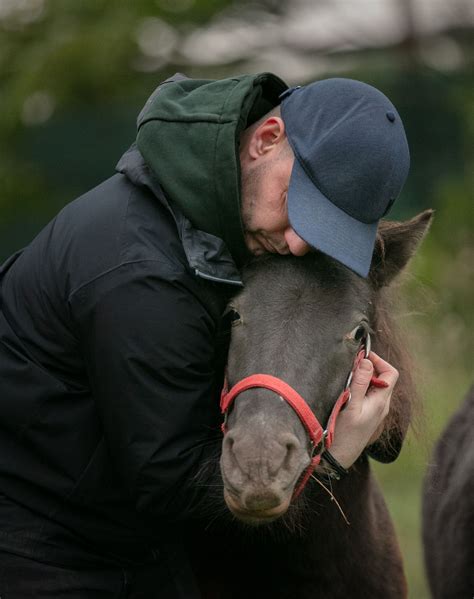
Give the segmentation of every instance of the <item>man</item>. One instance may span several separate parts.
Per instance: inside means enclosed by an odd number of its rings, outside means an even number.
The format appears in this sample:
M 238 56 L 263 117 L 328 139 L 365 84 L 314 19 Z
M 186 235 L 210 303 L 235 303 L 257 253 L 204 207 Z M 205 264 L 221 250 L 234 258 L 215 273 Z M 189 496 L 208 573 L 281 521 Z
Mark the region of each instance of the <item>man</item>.
M 226 356 L 219 347 L 221 316 L 228 300 L 241 284 L 239 269 L 252 255 L 268 252 L 301 256 L 316 247 L 363 276 L 367 276 L 378 222 L 400 191 L 408 171 L 408 150 L 401 120 L 387 97 L 361 82 L 337 79 L 290 89 L 275 75 L 259 74 L 218 81 L 191 80 L 178 75 L 158 86 L 139 116 L 137 142 L 120 160 L 117 174 L 64 208 L 27 248 L 11 257 L 0 271 L 0 586 L 9 599 L 37 594 L 59 597 L 153 597 L 198 596 L 175 531 L 205 506 L 206 492 L 192 483 L 197 469 L 220 441 L 215 437 L 220 421 L 218 402 Z M 373 354 L 354 375 L 351 404 L 338 421 L 332 456 L 348 469 L 376 434 L 387 412 L 398 373 L 388 364 Z M 390 384 L 364 400 L 373 369 Z

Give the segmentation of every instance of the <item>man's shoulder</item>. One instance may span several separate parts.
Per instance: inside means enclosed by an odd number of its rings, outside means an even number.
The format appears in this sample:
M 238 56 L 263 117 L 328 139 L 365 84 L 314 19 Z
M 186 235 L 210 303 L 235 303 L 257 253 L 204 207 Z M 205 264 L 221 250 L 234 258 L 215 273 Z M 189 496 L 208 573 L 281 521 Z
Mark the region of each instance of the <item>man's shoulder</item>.
M 44 249 L 58 263 L 68 271 L 71 281 L 70 290 L 119 267 L 130 263 L 151 262 L 162 264 L 165 270 L 173 270 L 182 272 L 186 270 L 186 259 L 174 220 L 167 210 L 148 189 L 135 186 L 123 175 L 117 174 L 67 205 L 53 221 L 51 233 L 48 237 L 49 246 Z
M 199 235 L 195 234 L 191 243 L 189 229 L 184 226 L 185 218 L 181 220 L 147 187 L 134 184 L 126 176 L 118 174 L 74 201 L 59 214 L 55 226 L 57 230 L 57 247 L 66 247 L 65 251 L 51 252 L 58 260 L 63 252 L 65 268 L 62 273 L 67 272 L 67 296 L 72 305 L 93 305 L 101 295 L 126 286 L 136 289 L 141 286 L 143 293 L 160 290 L 160 296 L 166 288 L 171 296 L 184 292 L 190 294 L 216 318 L 221 312 L 230 293 L 229 285 L 219 284 L 219 277 L 198 276 L 194 262 L 199 255 L 209 253 L 209 244 L 199 240 Z M 222 257 L 218 262 L 223 273 L 230 269 Z M 210 272 L 214 267 L 212 261 L 206 267 Z M 64 273 L 59 278 L 65 283 Z M 185 250 L 183 243 L 190 247 Z
M 5 294 L 26 295 L 32 303 L 36 292 L 48 303 L 67 317 L 66 307 L 80 289 L 84 298 L 89 290 L 88 300 L 93 301 L 91 295 L 112 284 L 123 284 L 137 276 L 166 280 L 179 281 L 181 285 L 189 289 L 193 287 L 195 278 L 187 262 L 175 222 L 166 209 L 149 190 L 133 185 L 122 175 L 115 175 L 64 207 L 59 213 L 16 258 L 13 264 L 6 263 L 2 286 Z

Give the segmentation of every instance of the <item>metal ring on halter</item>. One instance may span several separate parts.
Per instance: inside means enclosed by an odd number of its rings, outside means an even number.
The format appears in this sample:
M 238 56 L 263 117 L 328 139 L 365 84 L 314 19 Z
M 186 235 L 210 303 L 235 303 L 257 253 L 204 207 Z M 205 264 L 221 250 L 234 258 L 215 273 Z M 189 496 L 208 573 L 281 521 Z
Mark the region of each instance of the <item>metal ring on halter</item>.
M 371 349 L 371 340 L 370 335 L 368 332 L 365 339 L 364 349 L 365 351 L 364 357 L 367 359 L 369 356 Z
M 321 455 L 322 453 L 325 449 L 325 442 L 326 438 L 328 435 L 328 429 L 324 429 L 320 440 L 318 444 L 316 445 L 311 441 L 312 448 L 311 455 L 312 458 L 318 455 Z
M 322 437 L 320 443 L 319 452 L 318 450 L 318 455 L 321 455 L 325 449 L 326 443 L 326 439 L 328 435 L 328 430 L 327 428 L 323 430 Z
M 345 384 L 344 389 L 345 390 L 349 387 L 352 381 L 353 375 L 353 371 L 351 370 L 348 376 Z
M 363 346 L 364 350 L 364 359 L 368 359 L 371 349 L 371 340 L 370 335 L 368 332 L 365 338 Z M 346 380 L 345 387 L 344 385 L 344 390 L 348 389 L 352 381 L 353 376 L 354 372 L 351 370 Z M 349 398 L 346 403 L 350 402 L 351 397 L 349 395 Z

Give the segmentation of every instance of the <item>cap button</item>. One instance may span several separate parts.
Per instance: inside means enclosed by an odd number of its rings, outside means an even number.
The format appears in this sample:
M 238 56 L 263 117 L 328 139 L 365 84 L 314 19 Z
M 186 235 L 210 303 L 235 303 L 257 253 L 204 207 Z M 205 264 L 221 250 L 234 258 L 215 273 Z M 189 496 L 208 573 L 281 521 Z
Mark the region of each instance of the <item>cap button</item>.
M 386 114 L 387 119 L 391 122 L 394 122 L 396 117 L 395 118 L 395 114 L 391 111 L 388 111 Z
M 279 97 L 280 101 L 281 101 L 286 98 L 290 95 L 296 90 L 301 88 L 300 84 L 289 88 L 282 93 Z

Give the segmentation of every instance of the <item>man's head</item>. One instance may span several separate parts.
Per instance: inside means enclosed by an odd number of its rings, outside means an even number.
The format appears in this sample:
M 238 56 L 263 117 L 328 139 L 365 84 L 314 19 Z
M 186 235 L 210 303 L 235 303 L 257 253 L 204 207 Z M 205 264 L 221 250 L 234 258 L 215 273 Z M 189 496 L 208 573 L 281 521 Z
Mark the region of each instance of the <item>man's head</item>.
M 301 88 L 293 88 L 281 95 L 282 104 L 246 130 L 241 139 L 240 157 L 242 172 L 242 216 L 247 247 L 255 254 L 266 251 L 302 255 L 313 247 L 331 256 L 364 277 L 368 273 L 379 219 L 388 211 L 403 186 L 409 167 L 409 152 L 401 120 L 395 108 L 381 92 L 361 82 L 345 79 L 329 79 Z
M 276 107 L 244 132 L 241 139 L 240 158 L 242 177 L 242 218 L 246 243 L 250 251 L 256 255 L 268 252 L 284 254 L 305 255 L 311 247 L 295 233 L 288 220 L 287 192 L 294 161 L 294 155 L 286 137 L 285 126 L 280 114 L 280 108 Z

